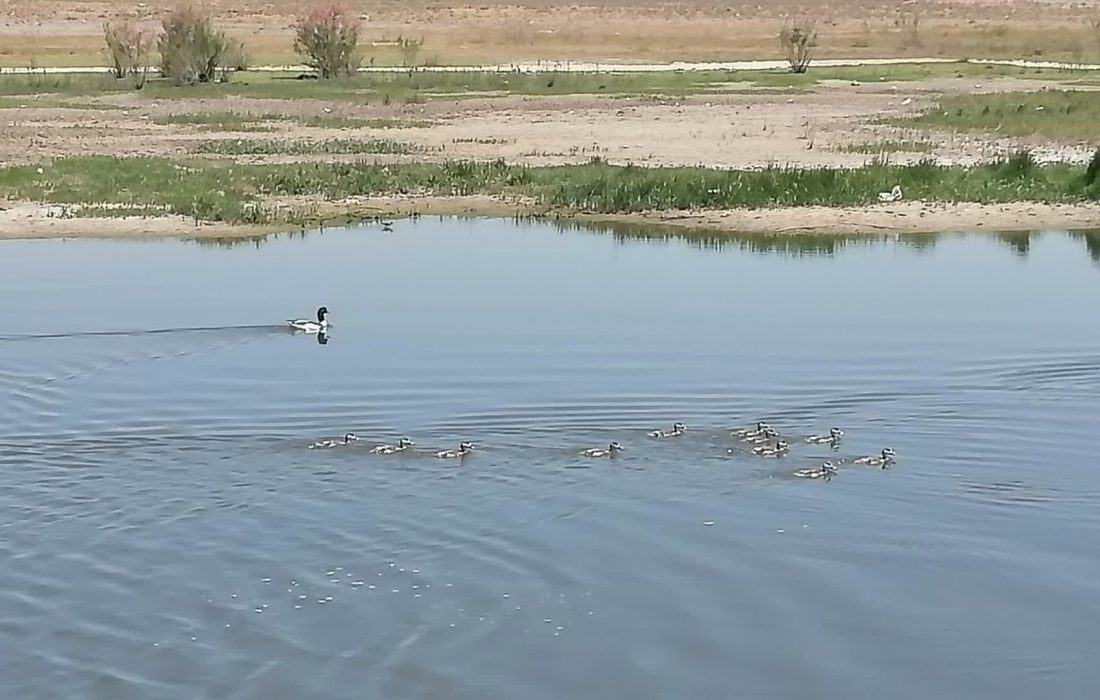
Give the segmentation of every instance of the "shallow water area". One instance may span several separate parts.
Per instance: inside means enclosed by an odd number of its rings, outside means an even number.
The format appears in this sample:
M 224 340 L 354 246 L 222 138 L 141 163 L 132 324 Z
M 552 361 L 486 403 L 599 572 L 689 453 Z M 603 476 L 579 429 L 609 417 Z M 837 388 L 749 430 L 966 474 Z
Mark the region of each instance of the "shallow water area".
M 469 698 L 868 697 L 1080 697 L 1100 683 L 1093 657 L 1100 641 L 1099 510 L 1094 438 L 1100 425 L 1100 236 L 1064 233 L 901 237 L 678 237 L 642 231 L 605 232 L 499 220 L 399 220 L 390 234 L 369 225 L 242 243 L 63 240 L 0 243 L 5 269 L 0 282 L 0 605 L 0 678 L 12 698 Z M 785 458 L 757 457 L 729 431 L 765 419 L 793 444 Z M 282 319 L 309 316 L 324 303 L 333 326 L 325 337 L 287 333 Z M 830 482 L 791 476 L 828 459 L 841 463 Z M 898 460 L 886 470 L 850 463 L 887 446 Z M 370 448 L 408 435 L 416 445 L 397 455 L 371 455 Z M 436 459 L 432 453 L 467 440 L 478 445 L 465 459 Z M 626 448 L 613 458 L 585 459 L 577 453 L 617 441 Z M 846 432 L 836 447 L 803 441 L 835 425 Z M 646 432 L 686 422 L 686 435 L 657 441 Z M 350 431 L 361 440 L 329 449 L 307 448 Z

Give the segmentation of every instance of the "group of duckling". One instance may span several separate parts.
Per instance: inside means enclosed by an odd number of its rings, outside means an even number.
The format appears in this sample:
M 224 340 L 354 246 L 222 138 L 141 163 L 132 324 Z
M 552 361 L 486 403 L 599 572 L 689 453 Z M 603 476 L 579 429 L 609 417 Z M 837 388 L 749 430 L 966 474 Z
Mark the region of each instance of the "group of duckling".
M 745 453 L 763 457 L 786 457 L 791 449 L 790 440 L 784 440 L 780 433 L 764 422 L 758 422 L 752 427 L 737 429 L 729 432 L 741 445 L 727 449 L 727 454 Z M 829 480 L 837 474 L 837 467 L 847 462 L 851 464 L 886 468 L 894 462 L 896 454 L 892 448 L 883 448 L 879 454 L 860 457 L 849 460 L 841 459 L 826 461 L 816 467 L 796 470 L 791 475 L 800 478 Z M 834 449 L 838 448 L 844 436 L 844 431 L 834 427 L 828 433 L 811 435 L 801 439 L 803 443 L 829 446 Z M 369 454 L 392 455 L 409 452 L 415 445 L 411 439 L 402 436 L 396 443 L 377 445 L 369 449 Z M 435 457 L 442 459 L 461 459 L 472 453 L 476 447 L 473 443 L 464 441 L 456 448 L 427 451 Z M 594 447 L 581 450 L 579 456 L 593 459 L 614 457 L 625 448 L 618 442 L 612 442 L 606 447 Z M 354 433 L 346 433 L 342 439 L 327 439 L 309 444 L 308 449 L 327 449 L 350 445 L 360 440 Z M 677 438 L 686 434 L 688 429 L 684 423 L 677 422 L 669 429 L 656 429 L 646 433 L 647 437 L 655 439 Z
M 368 450 L 369 454 L 386 455 L 394 455 L 409 452 L 416 444 L 407 437 L 401 437 L 396 443 L 388 444 L 378 444 Z M 464 441 L 458 447 L 431 451 L 432 456 L 443 459 L 459 459 L 468 455 L 477 447 L 473 443 Z M 349 432 L 344 435 L 342 439 L 328 439 L 315 442 L 307 446 L 308 449 L 329 449 L 348 446 L 359 441 L 358 435 Z
M 790 442 L 783 439 L 780 433 L 764 422 L 758 422 L 755 426 L 731 431 L 732 435 L 745 445 L 741 450 L 732 447 L 726 452 L 733 454 L 743 450 L 749 450 L 754 455 L 770 457 L 786 457 L 791 449 Z M 818 467 L 800 469 L 792 473 L 794 477 L 829 480 L 837 474 L 837 468 L 847 460 L 840 459 L 825 461 Z M 897 453 L 891 448 L 883 448 L 878 455 L 870 455 L 851 459 L 850 464 L 869 466 L 875 466 L 885 469 L 893 463 Z M 811 435 L 801 440 L 807 444 L 828 445 L 834 449 L 838 448 L 844 436 L 844 431 L 834 426 L 828 433 Z

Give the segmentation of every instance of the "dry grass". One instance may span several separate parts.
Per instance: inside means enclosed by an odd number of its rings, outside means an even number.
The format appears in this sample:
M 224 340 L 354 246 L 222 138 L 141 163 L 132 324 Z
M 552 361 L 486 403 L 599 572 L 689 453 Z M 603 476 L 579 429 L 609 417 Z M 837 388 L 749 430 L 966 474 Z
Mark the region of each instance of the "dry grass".
M 387 0 L 371 4 L 363 35 L 367 61 L 399 66 L 404 58 L 397 37 L 423 37 L 418 63 L 471 63 L 550 59 L 585 60 L 710 60 L 781 57 L 775 39 L 786 18 L 796 15 L 804 3 L 797 0 L 729 0 L 719 3 L 690 0 L 674 3 L 651 0 L 586 0 L 583 6 L 561 6 L 548 0 L 491 0 L 463 5 Z M 1100 58 L 1100 46 L 1088 21 L 1095 18 L 1095 9 L 1038 0 L 944 5 L 928 0 L 905 3 L 907 16 L 920 18 L 915 38 L 910 25 L 898 25 L 898 12 L 854 0 L 836 0 L 815 8 L 819 34 L 818 56 L 1039 56 L 1050 59 Z M 10 0 L 6 5 L 7 22 L 0 21 L 0 65 L 80 65 L 102 62 L 102 18 L 125 13 L 151 25 L 173 1 L 157 0 L 139 8 L 131 1 Z M 218 24 L 232 36 L 245 40 L 254 64 L 297 62 L 289 28 L 300 2 L 287 0 L 214 1 L 210 3 Z

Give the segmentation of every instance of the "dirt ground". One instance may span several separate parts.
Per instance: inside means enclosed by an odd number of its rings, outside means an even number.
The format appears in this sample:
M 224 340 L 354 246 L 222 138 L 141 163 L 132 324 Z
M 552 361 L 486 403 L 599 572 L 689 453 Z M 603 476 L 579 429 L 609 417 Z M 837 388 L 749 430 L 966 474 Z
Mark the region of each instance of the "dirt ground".
M 597 96 L 513 96 L 432 101 L 406 105 L 358 105 L 343 101 L 252 99 L 248 98 L 174 99 L 156 103 L 129 93 L 88 98 L 9 98 L 9 107 L 0 108 L 0 163 L 27 163 L 71 155 L 185 155 L 202 140 L 310 141 L 383 138 L 411 144 L 419 152 L 414 156 L 376 156 L 377 160 L 505 159 L 511 163 L 533 165 L 581 163 L 598 156 L 612 163 L 658 166 L 691 165 L 738 168 L 777 164 L 812 166 L 857 166 L 881 155 L 850 151 L 852 146 L 890 142 L 922 142 L 932 153 L 890 153 L 891 160 L 902 162 L 930 156 L 944 163 L 972 163 L 1014 150 L 1026 143 L 1020 139 L 920 133 L 883 124 L 882 119 L 916 113 L 943 94 L 1044 89 L 1058 84 L 1037 80 L 997 79 L 946 79 L 855 85 L 834 81 L 798 94 L 754 92 L 674 98 Z M 271 132 L 211 132 L 197 127 L 154 123 L 170 115 L 221 113 L 283 115 L 287 121 L 264 122 Z M 424 122 L 428 126 L 394 129 L 343 129 L 304 127 L 293 120 L 302 117 L 382 118 Z M 1029 142 L 1039 158 L 1082 161 L 1092 154 L 1090 148 Z M 319 155 L 302 157 L 252 156 L 240 158 L 246 162 L 359 159 L 364 156 Z
M 911 132 L 880 123 L 883 118 L 914 113 L 945 93 L 1044 89 L 1057 85 L 1037 80 L 956 78 L 862 85 L 832 81 L 798 94 L 740 92 L 672 99 L 583 95 L 542 97 L 518 96 L 431 101 L 406 105 L 356 105 L 344 101 L 284 100 L 242 98 L 149 100 L 129 94 L 65 98 L 61 106 L 46 106 L 57 97 L 22 97 L 0 112 L 0 163 L 29 163 L 71 155 L 188 155 L 199 141 L 227 139 L 277 141 L 386 138 L 411 144 L 421 151 L 414 156 L 284 155 L 239 157 L 240 162 L 369 159 L 385 163 L 402 160 L 497 159 L 528 165 L 584 163 L 596 155 L 612 163 L 749 168 L 772 164 L 803 166 L 857 166 L 882 155 L 850 152 L 850 145 L 914 141 L 932 145 L 931 153 L 891 153 L 886 156 L 900 163 L 930 156 L 944 163 L 972 163 L 1011 151 L 1025 143 L 1017 139 Z M 935 205 L 908 203 L 854 210 L 814 208 L 775 211 L 661 212 L 617 219 L 655 221 L 669 226 L 746 231 L 920 231 L 986 227 L 999 230 L 1100 226 L 1100 207 Z M 60 217 L 49 206 L 0 202 L 0 238 L 33 236 L 166 234 L 227 235 L 227 230 L 176 218 L 88 219 Z M 479 198 L 461 202 L 387 197 L 381 200 L 323 203 L 330 215 L 373 208 L 388 215 L 430 210 L 492 214 L 527 210 L 526 204 Z M 222 112 L 284 116 L 287 121 L 265 121 L 271 132 L 213 132 L 190 126 L 156 124 L 157 119 L 170 115 Z M 334 129 L 301 126 L 295 119 L 312 116 L 415 120 L 428 126 L 397 129 Z M 1031 142 L 1037 157 L 1061 161 L 1084 161 L 1092 154 L 1090 147 Z
M 551 0 L 486 0 L 476 3 L 421 0 L 348 0 L 347 5 L 361 13 L 366 56 L 381 63 L 401 62 L 393 41 L 399 36 L 424 38 L 418 63 L 495 63 L 532 60 L 709 60 L 780 57 L 776 35 L 784 23 L 800 18 L 813 21 L 819 36 L 818 54 L 823 57 L 926 56 L 1076 59 L 1100 57 L 1100 30 L 1089 23 L 1100 18 L 1100 0 L 910 0 L 906 1 L 836 0 L 814 3 L 801 0 L 678 0 L 589 0 L 564 6 Z M 174 0 L 6 0 L 0 10 L 0 66 L 94 65 L 102 60 L 102 22 L 115 17 L 133 17 L 153 27 Z M 295 63 L 289 26 L 304 4 L 299 0 L 209 0 L 205 2 L 220 27 L 244 40 L 255 65 Z

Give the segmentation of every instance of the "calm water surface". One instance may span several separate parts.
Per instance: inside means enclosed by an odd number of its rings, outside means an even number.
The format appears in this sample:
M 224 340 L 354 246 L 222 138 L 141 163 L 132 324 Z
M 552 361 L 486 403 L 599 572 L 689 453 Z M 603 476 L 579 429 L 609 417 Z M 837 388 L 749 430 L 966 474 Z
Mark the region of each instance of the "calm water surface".
M 504 221 L 399 223 L 396 234 L 360 227 L 229 247 L 183 242 L 49 241 L 0 243 L 0 680 L 9 698 L 546 698 L 987 698 L 1084 697 L 1100 686 L 1100 470 L 1096 469 L 1100 419 L 1100 251 L 1095 237 L 956 235 L 902 240 L 764 239 L 718 242 L 613 235 Z M 729 453 L 729 430 L 761 418 L 797 437 L 838 425 L 848 433 L 839 450 L 801 444 L 784 460 Z M 791 478 L 795 469 L 886 447 L 899 452 L 893 470 L 847 466 L 829 483 Z M 482 448 L 459 464 L 422 455 L 370 456 L 368 447 L 403 435 L 427 450 L 473 439 Z M 334 326 L 326 344 L 286 333 L 278 324 L 325 303 Z M 582 460 L 576 452 L 616 440 L 628 447 L 617 460 Z M 308 444 L 351 430 L 365 439 L 351 448 L 309 450 Z M 643 434 L 680 419 L 691 427 L 687 438 L 654 442 Z

